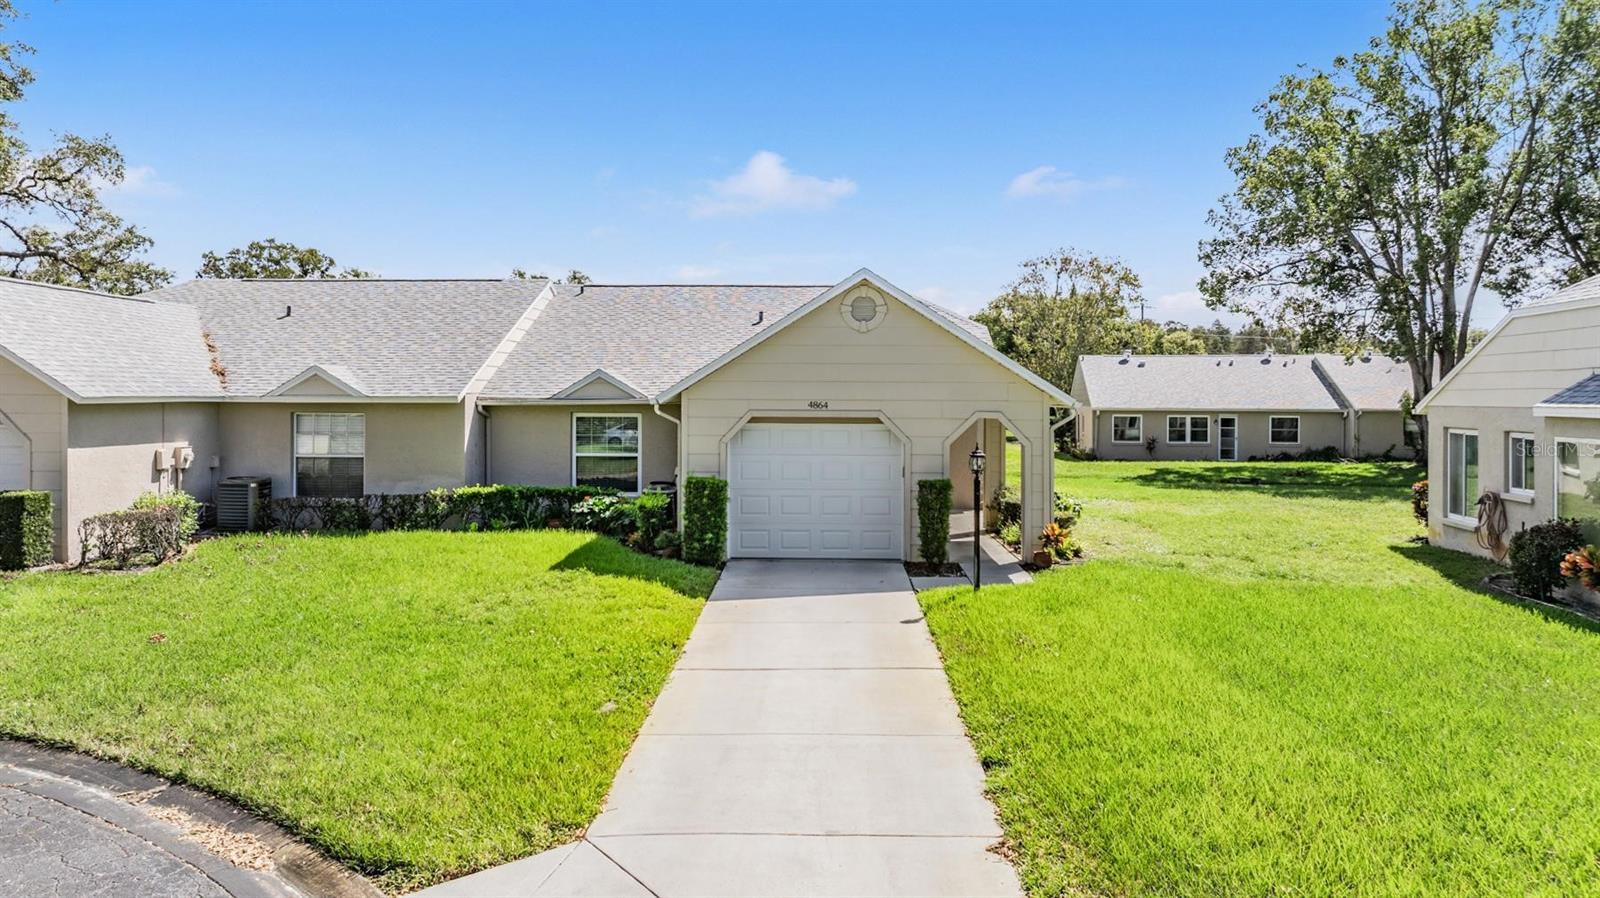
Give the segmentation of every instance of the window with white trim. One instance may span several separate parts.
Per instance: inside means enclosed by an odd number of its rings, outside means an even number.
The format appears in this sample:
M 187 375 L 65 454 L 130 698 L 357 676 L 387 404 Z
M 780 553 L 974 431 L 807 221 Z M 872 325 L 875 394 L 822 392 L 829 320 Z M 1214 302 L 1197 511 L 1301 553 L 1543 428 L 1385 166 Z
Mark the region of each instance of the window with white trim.
M 1507 488 L 1510 493 L 1530 496 L 1534 494 L 1536 449 L 1535 438 L 1531 433 L 1508 433 L 1507 460 Z
M 1473 431 L 1448 430 L 1446 434 L 1447 443 L 1446 476 L 1447 481 L 1446 512 L 1448 517 L 1466 521 L 1476 521 L 1476 503 L 1479 490 L 1478 434 Z
M 1556 517 L 1575 518 L 1584 522 L 1586 535 L 1590 540 L 1600 541 L 1600 440 L 1560 439 L 1555 444 L 1557 456 L 1554 511 Z
M 1199 444 L 1209 442 L 1209 418 L 1205 416 L 1167 416 L 1168 443 L 1176 444 L 1195 443 Z
M 1269 443 L 1275 445 L 1296 445 L 1300 443 L 1300 418 L 1296 416 L 1271 416 L 1269 420 Z
M 1112 419 L 1112 441 L 1118 443 L 1137 443 L 1142 441 L 1142 415 L 1114 415 Z
M 612 488 L 628 493 L 638 493 L 641 488 L 641 414 L 575 414 L 573 418 L 573 485 Z
M 363 414 L 354 413 L 295 413 L 294 418 L 294 495 L 306 497 L 351 498 L 362 496 L 364 491 L 365 418 Z

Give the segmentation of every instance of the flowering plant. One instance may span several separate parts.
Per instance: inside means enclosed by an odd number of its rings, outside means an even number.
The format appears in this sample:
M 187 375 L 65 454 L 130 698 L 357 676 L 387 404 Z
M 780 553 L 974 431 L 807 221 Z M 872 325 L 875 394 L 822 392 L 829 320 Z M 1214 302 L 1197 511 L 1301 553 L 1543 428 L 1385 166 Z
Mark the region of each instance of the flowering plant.
M 1588 589 L 1600 591 L 1600 547 L 1589 545 L 1566 554 L 1561 563 L 1560 569 L 1563 576 L 1575 579 Z

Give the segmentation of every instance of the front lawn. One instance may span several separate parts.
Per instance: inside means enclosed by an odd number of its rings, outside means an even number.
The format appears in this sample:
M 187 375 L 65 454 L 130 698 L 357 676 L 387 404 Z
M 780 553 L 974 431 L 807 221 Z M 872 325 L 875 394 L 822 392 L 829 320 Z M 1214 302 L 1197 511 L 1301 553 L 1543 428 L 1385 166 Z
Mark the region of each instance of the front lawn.
M 0 733 L 63 743 L 198 784 L 259 809 L 396 892 L 519 857 L 564 843 L 590 821 L 685 640 L 715 576 L 707 570 L 641 556 L 603 538 L 572 532 L 392 533 L 343 537 L 247 536 L 204 542 L 189 559 L 144 574 L 34 574 L 0 582 Z
M 1030 895 L 1600 895 L 1600 780 L 1593 765 L 1600 756 L 1600 633 L 1575 619 L 1511 605 L 1470 589 L 1487 566 L 1464 556 L 1414 544 L 1406 488 L 1417 472 L 1405 465 L 1057 462 L 1058 488 L 1086 502 L 1080 534 L 1091 560 L 1025 586 L 924 593 L 925 607 Z

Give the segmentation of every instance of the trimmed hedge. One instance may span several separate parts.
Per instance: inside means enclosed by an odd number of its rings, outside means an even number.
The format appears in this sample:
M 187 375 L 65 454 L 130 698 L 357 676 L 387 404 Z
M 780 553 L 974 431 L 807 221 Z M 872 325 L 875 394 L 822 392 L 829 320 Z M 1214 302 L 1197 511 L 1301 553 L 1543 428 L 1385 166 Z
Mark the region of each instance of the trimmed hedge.
M 927 479 L 918 481 L 916 498 L 919 529 L 919 553 L 926 563 L 942 565 L 948 561 L 948 548 L 953 485 L 949 479 Z
M 684 489 L 685 511 L 683 545 L 683 557 L 687 562 L 705 565 L 717 565 L 725 559 L 727 525 L 728 483 L 720 478 L 697 476 L 686 477 Z
M 52 501 L 49 493 L 42 491 L 0 492 L 0 570 L 18 570 L 47 564 L 53 560 L 53 540 Z
M 97 562 L 107 562 L 115 568 L 126 568 L 142 560 L 158 564 L 180 553 L 185 545 L 183 512 L 173 504 L 97 514 L 84 519 L 79 526 L 81 549 L 80 564 L 86 565 Z
M 427 530 L 442 529 L 507 530 L 573 527 L 575 507 L 592 498 L 616 496 L 615 490 L 579 487 L 550 487 L 507 484 L 440 489 L 414 494 L 371 494 L 356 498 L 276 497 L 264 503 L 266 512 L 262 517 L 269 529 L 300 531 Z

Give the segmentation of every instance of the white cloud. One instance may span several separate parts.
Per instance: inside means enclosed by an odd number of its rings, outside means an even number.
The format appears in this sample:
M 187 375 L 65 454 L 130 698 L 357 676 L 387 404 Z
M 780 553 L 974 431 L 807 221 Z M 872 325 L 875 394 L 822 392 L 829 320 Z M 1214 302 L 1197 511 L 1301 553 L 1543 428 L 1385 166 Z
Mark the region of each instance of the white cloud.
M 176 195 L 178 191 L 176 185 L 160 178 L 152 166 L 126 166 L 123 179 L 120 183 L 101 185 L 100 189 L 102 193 L 126 196 L 140 196 L 163 197 Z
M 1051 165 L 1042 165 L 1014 177 L 1006 189 L 1006 196 L 1015 198 L 1036 197 L 1047 197 L 1066 201 L 1087 192 L 1114 189 L 1124 186 L 1127 182 L 1120 177 L 1112 176 L 1096 179 L 1082 179 L 1069 172 L 1064 172 Z
M 857 189 L 855 182 L 847 178 L 826 179 L 794 172 L 783 157 L 773 152 L 763 150 L 754 154 L 741 170 L 726 178 L 710 183 L 710 195 L 698 197 L 690 210 L 695 217 L 709 217 L 725 215 L 745 215 L 768 211 L 813 211 L 827 209 L 842 199 L 853 195 Z
M 688 264 L 680 266 L 677 270 L 676 275 L 678 279 L 691 281 L 702 280 L 707 280 L 715 277 L 720 274 L 720 269 L 714 267 Z

